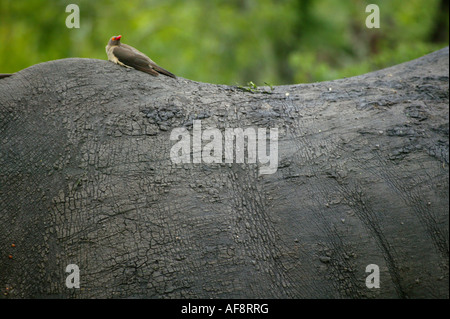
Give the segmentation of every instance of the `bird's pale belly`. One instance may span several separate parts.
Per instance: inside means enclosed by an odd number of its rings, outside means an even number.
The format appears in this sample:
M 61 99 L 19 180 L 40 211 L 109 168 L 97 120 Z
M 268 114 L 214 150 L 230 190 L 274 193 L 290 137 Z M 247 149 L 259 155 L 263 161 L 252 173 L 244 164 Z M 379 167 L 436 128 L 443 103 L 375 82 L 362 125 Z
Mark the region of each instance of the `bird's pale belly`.
M 112 54 L 112 50 L 107 50 L 107 52 L 108 60 L 115 63 L 128 68 L 133 68 L 131 67 L 127 65 L 126 65 L 118 60 L 117 57 L 114 56 L 114 54 Z

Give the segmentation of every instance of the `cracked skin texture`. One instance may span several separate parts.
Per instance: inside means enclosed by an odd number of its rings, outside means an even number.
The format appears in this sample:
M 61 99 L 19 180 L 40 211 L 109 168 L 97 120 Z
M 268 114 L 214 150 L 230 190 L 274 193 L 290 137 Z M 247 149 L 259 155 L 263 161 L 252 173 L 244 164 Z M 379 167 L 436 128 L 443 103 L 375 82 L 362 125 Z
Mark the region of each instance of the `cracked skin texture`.
M 162 76 L 155 78 L 138 71 L 125 69 L 106 61 L 90 59 L 65 59 L 34 65 L 0 81 L 0 298 L 448 298 L 448 178 L 449 52 L 446 48 L 413 61 L 357 77 L 327 82 L 274 87 L 271 94 L 245 92 L 234 87 L 196 82 L 181 78 L 177 80 Z M 202 127 L 279 127 L 279 164 L 276 174 L 259 176 L 256 164 L 172 164 L 169 155 L 173 142 L 169 138 L 172 128 L 183 126 L 190 130 L 194 119 L 202 119 Z M 369 263 L 379 265 L 381 289 L 369 289 L 365 287 L 366 267 Z M 80 269 L 80 289 L 68 289 L 65 285 L 67 264 L 77 264 Z

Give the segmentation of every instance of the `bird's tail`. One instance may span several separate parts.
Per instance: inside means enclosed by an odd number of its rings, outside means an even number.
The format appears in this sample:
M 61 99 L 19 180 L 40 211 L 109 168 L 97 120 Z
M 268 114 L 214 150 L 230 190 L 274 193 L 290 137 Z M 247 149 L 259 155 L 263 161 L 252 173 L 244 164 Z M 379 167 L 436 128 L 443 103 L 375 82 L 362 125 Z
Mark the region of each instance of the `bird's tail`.
M 165 69 L 155 64 L 156 65 L 152 65 L 153 69 L 160 73 L 176 79 L 176 76 L 172 73 Z

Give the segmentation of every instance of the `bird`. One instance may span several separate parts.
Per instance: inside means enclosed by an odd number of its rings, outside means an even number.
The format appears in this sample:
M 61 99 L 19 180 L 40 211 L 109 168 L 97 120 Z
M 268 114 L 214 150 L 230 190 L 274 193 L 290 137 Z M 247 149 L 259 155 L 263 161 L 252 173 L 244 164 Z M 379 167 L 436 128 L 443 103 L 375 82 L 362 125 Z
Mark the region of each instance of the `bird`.
M 0 79 L 8 77 L 12 75 L 13 74 L 6 74 L 0 73 Z
M 143 53 L 132 47 L 128 45 L 121 43 L 120 40 L 122 36 L 118 35 L 119 36 L 112 36 L 109 41 L 106 47 L 106 51 L 108 58 L 108 60 L 115 63 L 129 68 L 133 68 L 140 71 L 156 76 L 162 74 L 176 79 L 175 75 L 167 70 L 157 65 L 156 63 Z

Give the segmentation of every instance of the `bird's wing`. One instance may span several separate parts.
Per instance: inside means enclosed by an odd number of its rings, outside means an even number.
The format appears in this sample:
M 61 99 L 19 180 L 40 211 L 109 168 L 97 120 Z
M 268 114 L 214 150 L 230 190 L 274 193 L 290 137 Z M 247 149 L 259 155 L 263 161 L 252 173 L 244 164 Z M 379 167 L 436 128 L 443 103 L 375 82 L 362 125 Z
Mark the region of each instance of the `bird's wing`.
M 150 64 L 149 58 L 140 53 L 134 52 L 128 48 L 124 48 L 120 46 L 118 46 L 113 49 L 113 53 L 116 58 L 122 63 L 126 65 L 155 76 L 160 75 L 153 68 Z
M 158 72 L 164 74 L 173 78 L 176 78 L 176 76 L 172 73 L 156 64 L 153 60 L 148 57 L 143 53 L 133 47 L 130 46 L 126 44 L 121 44 L 120 47 L 131 51 L 132 52 L 133 52 L 137 55 L 148 61 L 148 63 L 151 67 L 152 68 Z

